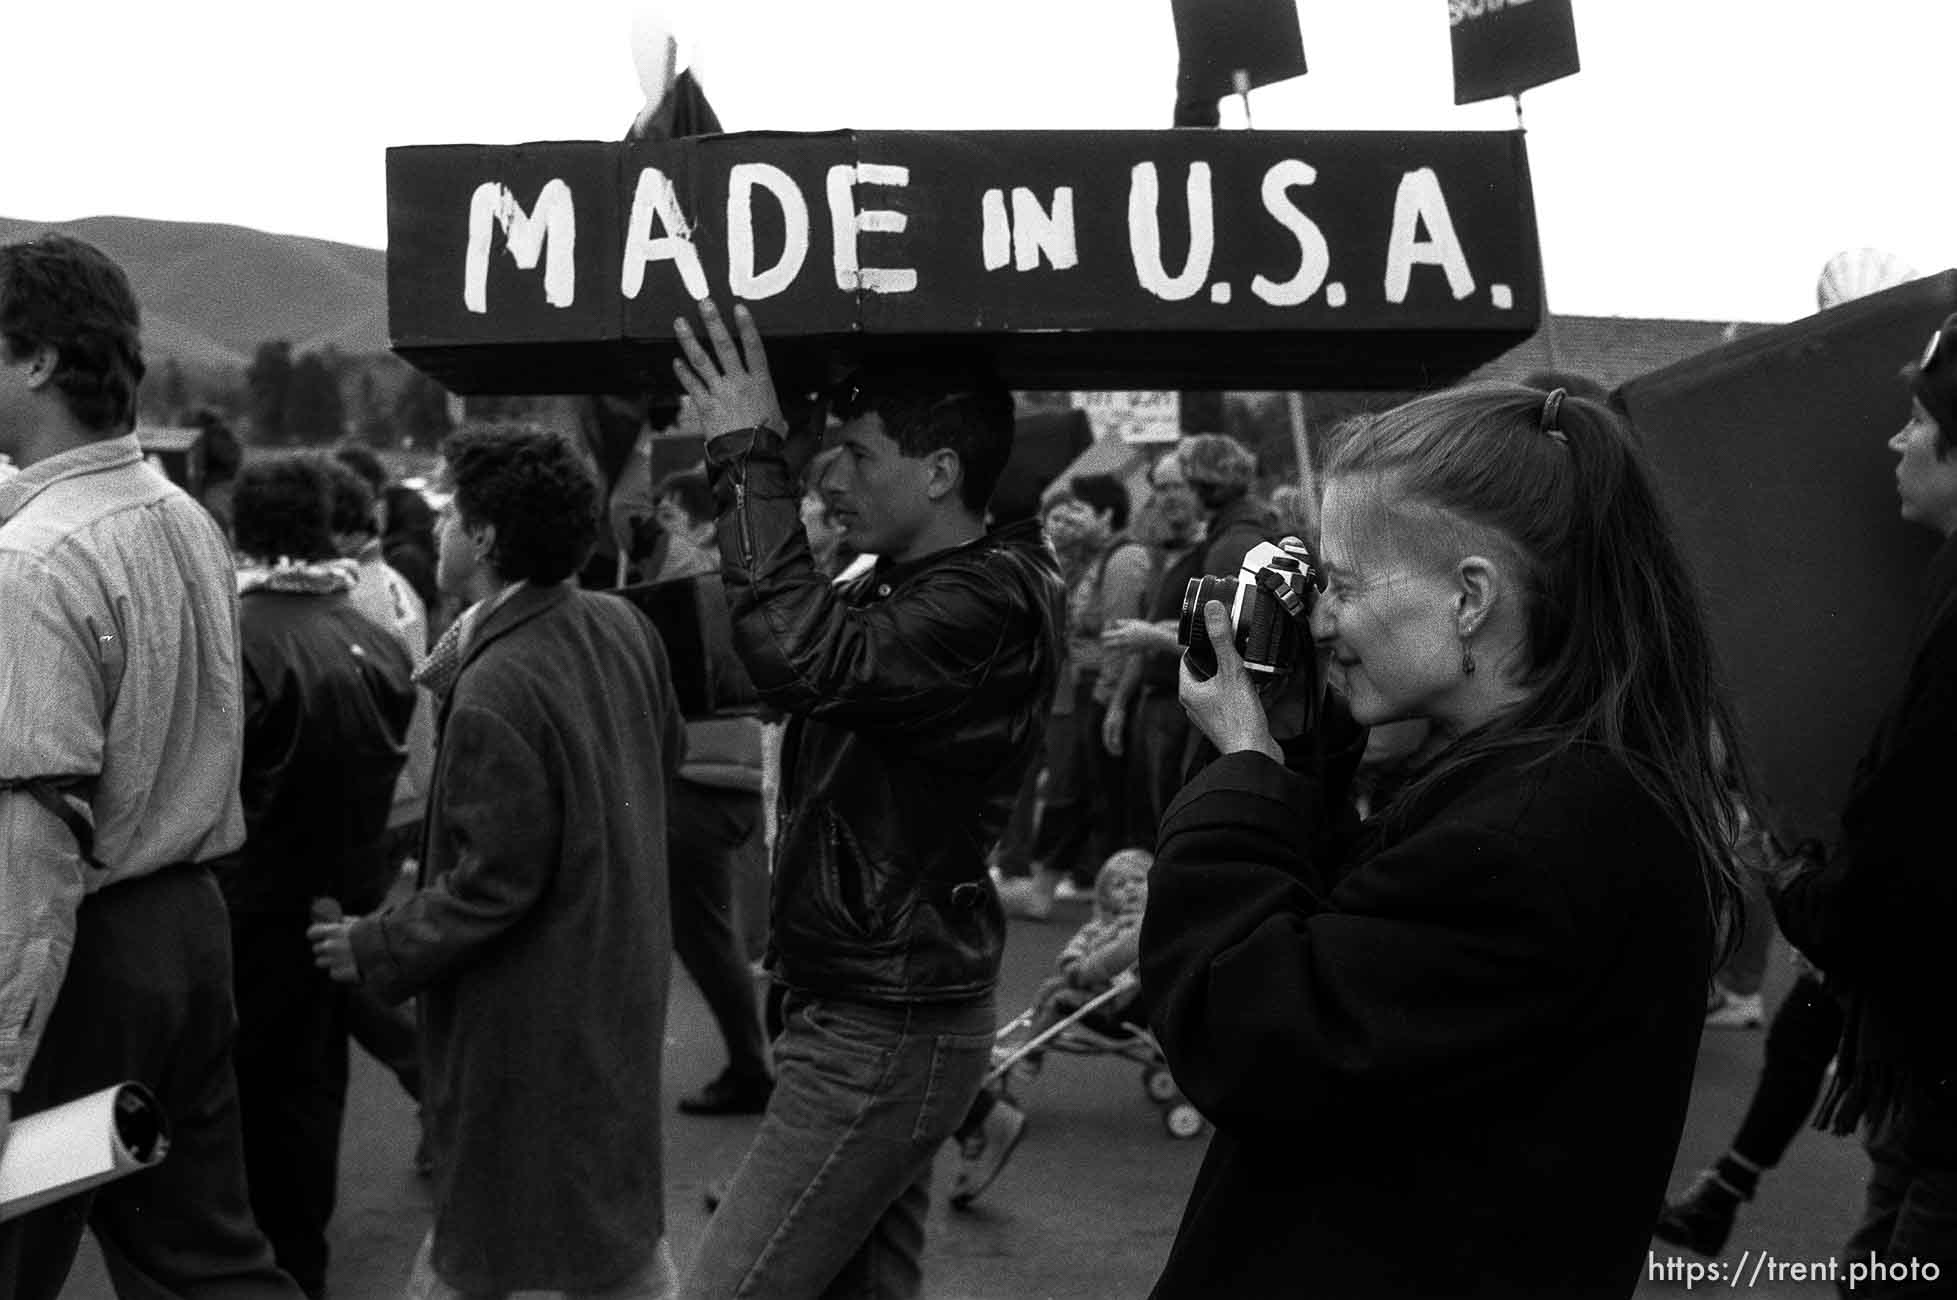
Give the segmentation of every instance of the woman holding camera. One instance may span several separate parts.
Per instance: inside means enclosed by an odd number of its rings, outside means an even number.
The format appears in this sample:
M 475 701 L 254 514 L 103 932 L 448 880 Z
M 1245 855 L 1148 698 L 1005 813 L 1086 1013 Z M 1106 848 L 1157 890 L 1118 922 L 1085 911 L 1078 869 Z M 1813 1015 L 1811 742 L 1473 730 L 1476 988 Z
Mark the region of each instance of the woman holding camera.
M 1329 582 L 1310 620 L 1331 687 L 1362 726 L 1424 718 L 1440 746 L 1422 772 L 1361 828 L 1330 764 L 1290 771 L 1217 602 L 1205 610 L 1219 669 L 1201 681 L 1184 665 L 1180 699 L 1221 756 L 1190 781 L 1163 819 L 1141 949 L 1150 1015 L 1180 1086 L 1218 1127 L 1155 1296 L 1629 1296 L 1639 1278 L 1687 1109 L 1708 974 L 1736 898 L 1713 727 L 1732 733 L 1695 592 L 1639 452 L 1606 408 L 1562 393 L 1507 387 L 1450 391 L 1418 400 L 1353 430 L 1327 467 L 1320 555 Z

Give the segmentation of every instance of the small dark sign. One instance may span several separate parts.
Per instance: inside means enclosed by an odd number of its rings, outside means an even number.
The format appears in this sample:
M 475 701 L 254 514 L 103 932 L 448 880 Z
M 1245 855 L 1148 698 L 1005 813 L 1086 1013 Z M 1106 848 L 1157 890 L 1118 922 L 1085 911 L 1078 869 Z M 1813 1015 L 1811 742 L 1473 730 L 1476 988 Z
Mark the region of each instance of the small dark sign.
M 1579 72 L 1580 66 L 1571 0 L 1448 0 L 1456 104 L 1464 104 L 1512 94 Z
M 1245 90 L 1307 74 L 1296 0 L 1171 0 L 1179 54 L 1178 101 L 1211 101 L 1238 92 L 1237 75 L 1243 73 Z
M 1174 388 L 1421 387 L 1455 378 L 1530 335 L 1541 318 L 1539 259 L 1526 160 L 1519 133 L 1165 132 L 738 134 L 661 142 L 409 147 L 389 150 L 389 298 L 394 349 L 458 392 L 628 392 L 670 379 L 674 319 L 704 295 L 750 303 L 783 378 L 832 363 L 839 352 L 980 342 L 993 350 L 1009 382 L 1025 388 Z

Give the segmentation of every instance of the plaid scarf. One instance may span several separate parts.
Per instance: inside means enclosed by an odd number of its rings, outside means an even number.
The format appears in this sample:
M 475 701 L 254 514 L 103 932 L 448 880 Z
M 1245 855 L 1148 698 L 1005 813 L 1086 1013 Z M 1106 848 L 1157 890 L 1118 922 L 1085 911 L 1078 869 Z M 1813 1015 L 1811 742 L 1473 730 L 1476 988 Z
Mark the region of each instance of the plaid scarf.
M 494 596 L 465 608 L 431 649 L 422 665 L 412 674 L 414 683 L 427 689 L 439 700 L 445 700 L 452 691 L 461 669 L 465 652 L 477 626 L 512 596 L 524 584 L 520 582 L 509 585 Z

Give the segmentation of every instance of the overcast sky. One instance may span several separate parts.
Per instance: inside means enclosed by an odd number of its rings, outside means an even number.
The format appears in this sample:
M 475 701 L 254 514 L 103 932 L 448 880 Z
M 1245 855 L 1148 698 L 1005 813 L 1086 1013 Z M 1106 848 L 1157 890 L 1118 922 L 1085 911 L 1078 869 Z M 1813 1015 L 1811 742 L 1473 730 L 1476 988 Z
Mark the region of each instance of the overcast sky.
M 1551 308 L 1560 313 L 1779 321 L 1812 312 L 1816 278 L 1831 253 L 1868 245 L 1896 254 L 1924 274 L 1957 265 L 1957 166 L 1952 165 L 1957 4 L 1938 0 L 1574 0 L 1583 72 L 1523 96 Z M 10 121 L 0 138 L 0 215 L 49 221 L 104 214 L 229 223 L 375 246 L 386 243 L 383 151 L 388 145 L 619 138 L 643 102 L 630 51 L 631 0 L 342 0 L 307 7 L 251 0 L 66 0 L 8 7 L 4 84 Z M 670 0 L 663 5 L 728 130 L 1154 128 L 1168 125 L 1177 62 L 1168 0 Z M 1507 129 L 1516 121 L 1511 101 L 1453 106 L 1446 0 L 1299 0 L 1309 76 L 1252 94 L 1256 129 Z M 1225 127 L 1244 121 L 1233 102 Z

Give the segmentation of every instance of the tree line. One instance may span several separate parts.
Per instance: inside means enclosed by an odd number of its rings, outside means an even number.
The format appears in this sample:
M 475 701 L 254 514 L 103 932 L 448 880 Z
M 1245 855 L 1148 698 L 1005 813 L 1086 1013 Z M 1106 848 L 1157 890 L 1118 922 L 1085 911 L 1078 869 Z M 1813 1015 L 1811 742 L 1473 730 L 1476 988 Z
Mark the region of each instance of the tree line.
M 452 427 L 450 395 L 441 384 L 391 354 L 347 354 L 330 347 L 298 354 L 289 340 L 263 341 L 246 367 L 208 367 L 168 357 L 152 368 L 140 394 L 141 418 L 148 425 L 196 424 L 199 411 L 216 413 L 251 446 L 321 446 L 351 437 L 382 449 L 433 452 Z M 1257 452 L 1263 474 L 1277 482 L 1296 477 L 1296 456 L 1285 395 L 1278 393 L 1232 392 L 1184 394 L 1182 420 L 1185 430 L 1229 433 Z M 1393 404 L 1402 394 L 1315 392 L 1306 395 L 1307 422 L 1317 442 L 1348 415 Z M 526 398 L 471 398 L 468 411 L 475 418 L 522 417 Z M 1023 393 L 1023 410 L 1070 401 L 1068 393 Z
M 442 385 L 390 354 L 347 354 L 332 348 L 297 353 L 288 339 L 262 341 L 245 367 L 203 365 L 171 356 L 152 366 L 139 394 L 139 418 L 148 425 L 181 426 L 197 423 L 198 412 L 213 412 L 237 432 L 248 446 L 327 446 L 349 436 L 379 448 L 432 451 L 451 427 L 448 392 Z

